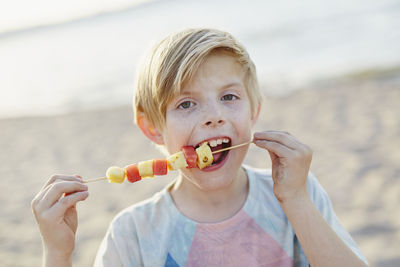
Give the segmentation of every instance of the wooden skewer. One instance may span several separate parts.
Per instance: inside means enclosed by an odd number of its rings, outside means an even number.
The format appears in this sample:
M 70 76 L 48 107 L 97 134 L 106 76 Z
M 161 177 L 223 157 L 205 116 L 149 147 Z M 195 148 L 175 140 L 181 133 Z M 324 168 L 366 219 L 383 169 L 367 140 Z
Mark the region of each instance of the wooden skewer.
M 212 154 L 218 153 L 221 152 L 232 149 L 247 145 L 253 142 L 254 141 L 249 141 L 247 142 L 233 146 L 224 148 L 219 150 L 213 151 Z
M 247 145 L 252 143 L 254 141 L 249 141 L 247 142 L 233 146 L 224 148 L 216 151 L 213 151 L 212 154 L 219 153 L 228 150 L 236 148 Z M 84 180 L 83 183 L 89 183 L 103 180 L 107 180 L 109 178 L 105 177 L 100 177 L 102 178 L 96 178 L 88 180 Z
M 84 180 L 83 183 L 89 183 L 103 180 L 107 180 L 109 178 L 105 177 L 100 177 L 102 178 L 96 178 L 88 180 Z

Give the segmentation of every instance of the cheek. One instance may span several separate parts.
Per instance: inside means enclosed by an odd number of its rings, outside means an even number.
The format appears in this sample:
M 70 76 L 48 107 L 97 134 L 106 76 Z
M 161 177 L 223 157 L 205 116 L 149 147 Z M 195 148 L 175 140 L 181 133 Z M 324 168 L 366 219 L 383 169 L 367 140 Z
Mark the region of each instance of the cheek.
M 241 122 L 242 123 L 247 123 L 251 124 L 251 122 L 250 122 L 252 117 L 251 114 L 250 106 L 249 105 L 245 103 L 242 103 L 238 105 L 234 105 L 228 108 L 228 114 L 236 120 Z
M 191 125 L 191 121 L 187 117 L 183 116 L 167 116 L 166 121 L 166 131 L 164 131 L 164 138 L 166 145 L 167 149 L 170 153 L 174 153 L 180 149 L 186 143 L 190 133 Z
M 246 138 L 247 138 L 251 135 L 252 125 L 252 118 L 251 111 L 249 106 L 245 104 L 242 104 L 244 105 L 237 106 L 229 111 L 229 113 L 234 123 L 235 127 L 240 134 Z

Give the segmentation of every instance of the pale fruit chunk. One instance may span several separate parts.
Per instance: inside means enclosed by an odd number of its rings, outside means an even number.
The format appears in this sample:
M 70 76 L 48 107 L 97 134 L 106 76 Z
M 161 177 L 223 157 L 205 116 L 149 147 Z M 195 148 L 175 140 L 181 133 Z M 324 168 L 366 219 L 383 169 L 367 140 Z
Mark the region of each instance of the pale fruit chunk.
M 196 149 L 197 157 L 197 164 L 200 169 L 202 169 L 212 164 L 213 160 L 212 152 L 210 148 L 207 143 L 208 142 L 204 142 L 203 144 Z
M 176 153 L 171 155 L 167 158 L 168 165 L 168 169 L 171 170 L 177 170 L 188 166 L 186 160 L 182 151 L 180 151 Z
M 125 178 L 125 169 L 115 166 L 111 166 L 113 167 L 108 168 L 106 172 L 106 176 L 109 182 L 112 183 L 123 183 L 123 182 Z
M 152 178 L 154 177 L 153 170 L 153 160 L 146 160 L 148 161 L 143 161 L 138 163 L 138 167 L 140 176 L 143 178 Z

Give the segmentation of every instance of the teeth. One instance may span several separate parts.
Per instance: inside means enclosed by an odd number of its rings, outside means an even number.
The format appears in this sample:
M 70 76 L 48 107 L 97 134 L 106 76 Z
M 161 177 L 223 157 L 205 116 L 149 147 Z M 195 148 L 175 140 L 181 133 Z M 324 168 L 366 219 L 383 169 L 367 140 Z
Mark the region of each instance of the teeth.
M 211 140 L 209 143 L 210 146 L 212 147 L 216 147 L 217 145 L 217 141 L 215 140 Z
M 223 143 L 229 143 L 229 139 L 228 138 L 224 138 L 222 139 L 217 139 L 211 140 L 207 142 L 210 147 L 215 147 L 222 144 Z

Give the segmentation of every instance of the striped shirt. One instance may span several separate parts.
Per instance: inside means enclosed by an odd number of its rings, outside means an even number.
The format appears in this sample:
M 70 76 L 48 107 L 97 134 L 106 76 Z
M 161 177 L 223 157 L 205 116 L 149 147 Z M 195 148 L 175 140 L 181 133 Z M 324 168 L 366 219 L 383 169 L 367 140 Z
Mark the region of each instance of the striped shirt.
M 94 266 L 310 266 L 291 225 L 273 193 L 273 182 L 270 170 L 255 169 L 244 165 L 249 179 L 249 193 L 245 203 L 241 210 L 232 217 L 224 221 L 216 223 L 198 223 L 184 216 L 176 207 L 166 187 L 149 199 L 134 205 L 122 211 L 112 222 L 100 246 Z M 308 193 L 319 211 L 331 227 L 359 258 L 366 262 L 365 258 L 347 231 L 343 228 L 333 210 L 328 195 L 311 173 L 307 181 Z

